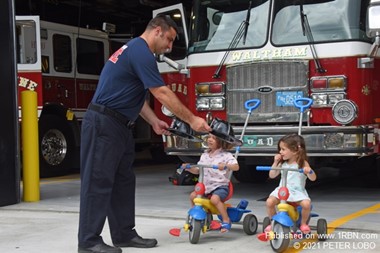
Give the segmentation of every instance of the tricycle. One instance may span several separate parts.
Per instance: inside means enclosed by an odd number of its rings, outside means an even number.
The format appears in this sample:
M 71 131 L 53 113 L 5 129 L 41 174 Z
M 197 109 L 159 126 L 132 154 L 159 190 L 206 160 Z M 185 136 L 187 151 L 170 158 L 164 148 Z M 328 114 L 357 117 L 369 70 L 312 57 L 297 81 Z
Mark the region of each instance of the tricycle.
M 187 218 L 183 228 L 185 232 L 189 232 L 189 240 L 193 245 L 199 242 L 201 232 L 205 233 L 210 230 L 218 231 L 220 228 L 220 223 L 213 220 L 213 215 L 217 215 L 220 221 L 223 221 L 216 207 L 211 203 L 210 199 L 204 196 L 205 191 L 205 187 L 203 183 L 203 168 L 210 168 L 217 169 L 218 165 L 207 165 L 197 164 L 195 165 L 186 165 L 189 166 L 194 166 L 199 168 L 199 180 L 195 187 L 195 191 L 198 195 L 194 200 L 194 205 L 188 212 Z M 244 214 L 247 213 L 244 217 L 242 223 L 244 232 L 248 235 L 252 235 L 256 233 L 258 226 L 258 222 L 256 216 L 250 213 L 252 211 L 247 209 L 248 204 L 247 200 L 242 199 L 236 207 L 232 207 L 229 203 L 224 202 L 229 217 L 232 223 L 239 223 Z M 231 198 L 233 191 L 232 183 L 230 181 L 229 188 L 229 194 L 225 201 Z M 172 230 L 170 234 L 174 234 Z
M 301 224 L 301 219 L 302 207 L 287 201 L 289 197 L 289 191 L 287 187 L 287 176 L 289 171 L 296 171 L 303 173 L 303 168 L 292 168 L 264 166 L 257 166 L 255 170 L 281 170 L 281 184 L 277 194 L 280 202 L 277 206 L 277 211 L 270 221 L 269 216 L 263 219 L 263 233 L 258 235 L 258 239 L 265 241 L 270 240 L 270 243 L 273 250 L 277 252 L 284 252 L 288 247 L 291 239 L 301 239 L 305 236 L 310 238 L 310 234 L 306 235 L 302 233 L 300 228 Z M 300 111 L 298 135 L 301 135 L 302 125 L 302 118 L 304 111 L 310 107 L 313 101 L 311 98 L 299 98 L 294 100 L 294 106 L 301 110 Z M 320 218 L 317 222 L 317 228 L 318 240 L 322 241 L 326 239 L 327 229 L 327 220 Z M 319 215 L 311 212 L 307 221 L 307 225 L 311 218 L 319 216 Z M 266 232 L 265 230 L 270 224 L 271 230 Z M 309 172 L 313 174 L 313 171 Z
M 214 214 L 218 215 L 219 220 L 222 221 L 222 218 L 217 209 L 208 198 L 204 196 L 205 190 L 205 186 L 203 183 L 203 168 L 210 168 L 217 169 L 219 165 L 210 165 L 198 164 L 192 165 L 186 164 L 187 168 L 190 168 L 191 166 L 199 168 L 199 177 L 198 182 L 195 186 L 195 191 L 197 195 L 193 200 L 194 205 L 188 212 L 187 218 L 184 227 L 183 226 L 184 231 L 189 232 L 189 240 L 193 245 L 199 242 L 201 232 L 205 233 L 210 230 L 218 231 L 221 227 L 221 224 L 213 219 Z M 229 194 L 224 201 L 224 204 L 227 210 L 227 213 L 230 219 L 231 223 L 239 223 L 244 214 L 246 214 L 243 219 L 243 230 L 248 235 L 252 235 L 256 233 L 258 225 L 257 217 L 247 209 L 248 201 L 243 199 L 235 208 L 225 202 L 230 199 L 233 193 L 233 186 L 231 182 L 229 184 Z M 219 127 L 228 129 L 231 127 L 224 124 L 214 124 L 214 127 L 210 133 L 223 140 L 232 143 L 236 144 L 235 157 L 237 159 L 240 148 L 246 127 L 248 123 L 249 117 L 254 109 L 255 109 L 260 105 L 261 101 L 257 99 L 252 99 L 245 102 L 245 107 L 248 112 L 242 132 L 238 141 L 232 140 L 228 140 L 228 136 L 225 136 L 218 131 Z M 178 236 L 181 230 L 176 228 L 170 230 L 170 234 Z M 215 122 L 219 123 L 223 123 L 223 121 L 214 119 Z M 228 176 L 231 177 L 232 173 Z
M 303 173 L 302 169 L 287 168 L 266 166 L 257 166 L 256 170 L 264 171 L 275 170 L 281 170 L 282 183 L 278 193 L 278 197 L 281 201 L 277 206 L 277 212 L 270 221 L 269 217 L 265 217 L 263 221 L 263 233 L 259 234 L 258 238 L 263 241 L 270 240 L 271 247 L 276 252 L 284 252 L 288 247 L 291 239 L 302 239 L 305 237 L 310 240 L 311 235 L 303 235 L 300 231 L 302 206 L 298 206 L 293 203 L 287 202 L 289 195 L 289 191 L 287 187 L 287 175 L 288 171 L 296 171 Z M 317 234 L 318 240 L 322 241 L 326 240 L 327 230 L 327 221 L 321 217 L 317 222 Z M 312 217 L 318 217 L 319 215 L 315 213 L 310 213 L 309 222 Z M 272 229 L 271 231 L 264 231 L 270 224 Z

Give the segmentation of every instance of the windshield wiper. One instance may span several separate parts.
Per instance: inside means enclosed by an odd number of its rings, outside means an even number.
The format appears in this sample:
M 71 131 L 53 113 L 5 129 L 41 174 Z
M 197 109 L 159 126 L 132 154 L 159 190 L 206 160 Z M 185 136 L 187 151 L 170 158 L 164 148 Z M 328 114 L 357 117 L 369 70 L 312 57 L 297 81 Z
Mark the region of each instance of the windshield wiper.
M 220 78 L 220 72 L 222 68 L 222 67 L 226 60 L 231 50 L 237 47 L 239 43 L 241 38 L 244 37 L 243 41 L 243 45 L 245 45 L 248 29 L 250 17 L 250 14 L 252 6 L 252 1 L 250 1 L 247 13 L 246 19 L 241 23 L 236 32 L 229 45 L 227 50 L 224 55 L 221 61 L 212 78 L 217 79 L 215 78 Z
M 243 40 L 242 44 L 243 43 L 244 46 L 245 44 L 248 31 L 249 22 L 250 18 L 250 14 L 252 6 L 252 1 L 250 1 L 245 22 L 244 33 Z
M 307 16 L 308 15 L 304 14 L 303 7 L 303 3 L 300 3 L 300 12 L 301 22 L 303 34 L 305 37 L 305 34 L 309 43 L 314 61 L 316 66 L 316 70 L 320 73 L 324 73 L 327 72 L 322 66 L 318 58 L 314 43 L 314 39 L 312 33 L 311 28 L 308 21 Z

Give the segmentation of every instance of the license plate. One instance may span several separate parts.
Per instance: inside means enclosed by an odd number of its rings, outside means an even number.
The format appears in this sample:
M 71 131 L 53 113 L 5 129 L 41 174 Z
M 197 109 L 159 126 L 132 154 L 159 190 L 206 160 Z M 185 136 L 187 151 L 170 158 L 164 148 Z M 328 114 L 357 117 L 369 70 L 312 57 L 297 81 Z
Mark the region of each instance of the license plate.
M 293 102 L 295 99 L 302 98 L 303 96 L 303 92 L 301 91 L 283 91 L 281 92 L 276 92 L 276 106 L 282 106 L 280 107 L 287 106 L 294 106 Z
M 244 146 L 252 148 L 253 147 L 257 148 L 258 147 L 271 147 L 277 145 L 277 143 L 273 137 L 268 136 L 264 136 L 246 135 L 248 136 L 244 136 L 243 139 Z

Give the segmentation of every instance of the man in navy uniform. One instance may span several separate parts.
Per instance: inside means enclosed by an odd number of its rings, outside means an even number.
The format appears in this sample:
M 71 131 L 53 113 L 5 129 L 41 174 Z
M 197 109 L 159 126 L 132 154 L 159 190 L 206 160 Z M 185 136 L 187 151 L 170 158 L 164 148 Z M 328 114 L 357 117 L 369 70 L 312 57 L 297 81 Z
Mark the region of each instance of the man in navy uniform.
M 165 16 L 157 16 L 150 21 L 142 35 L 131 40 L 112 55 L 103 68 L 96 91 L 82 122 L 81 157 L 81 177 L 80 210 L 78 240 L 78 252 L 118 253 L 122 251 L 120 247 L 131 247 L 148 248 L 157 246 L 157 239 L 145 239 L 138 235 L 135 229 L 135 176 L 132 166 L 134 159 L 134 141 L 132 130 L 135 121 L 139 115 L 148 122 L 157 134 L 170 134 L 167 130 L 168 124 L 157 117 L 145 99 L 148 91 L 161 103 L 165 106 L 179 118 L 188 123 L 197 132 L 207 132 L 211 130 L 206 121 L 190 112 L 177 97 L 165 84 L 160 75 L 154 54 L 161 54 L 171 50 L 178 29 L 174 21 Z M 105 244 L 101 235 L 107 217 L 113 246 Z

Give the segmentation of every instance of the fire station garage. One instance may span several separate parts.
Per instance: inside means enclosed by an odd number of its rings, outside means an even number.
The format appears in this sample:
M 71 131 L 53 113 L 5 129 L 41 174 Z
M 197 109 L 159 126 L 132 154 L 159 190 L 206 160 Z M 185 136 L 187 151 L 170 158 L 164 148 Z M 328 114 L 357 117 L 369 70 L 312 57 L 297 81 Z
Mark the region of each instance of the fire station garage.
M 1 100 L 4 110 L 4 122 L 1 126 L 3 136 L 1 140 L 2 154 L 2 161 L 5 165 L 2 187 L 10 189 L 10 196 L 3 198 L 4 204 L 18 202 L 20 198 L 17 188 L 22 172 L 22 153 L 24 146 L 29 141 L 23 141 L 21 114 L 22 92 L 28 90 L 37 93 L 38 135 L 33 135 L 33 124 L 25 123 L 26 132 L 25 136 L 39 136 L 37 147 L 27 146 L 31 151 L 28 155 L 39 148 L 36 158 L 26 163 L 29 167 L 33 162 L 38 168 L 39 175 L 44 178 L 69 174 L 72 167 L 79 169 L 79 157 L 80 121 L 96 87 L 98 77 L 105 61 L 110 54 L 128 40 L 141 34 L 151 17 L 154 9 L 178 3 L 180 1 L 87 1 L 48 1 L 19 0 L 15 1 L 4 1 L 2 11 L 2 28 L 7 39 L 3 41 L 2 49 L 6 59 L 11 59 L 11 62 L 3 62 L 3 78 L 8 86 L 1 86 Z M 136 129 L 137 151 L 145 149 L 151 144 L 152 155 L 158 157 L 164 154 L 160 142 L 161 137 L 153 136 L 148 125 L 142 122 Z M 75 35 L 69 34 L 82 33 L 83 38 L 77 45 L 78 55 L 74 56 L 71 52 L 74 52 L 70 44 Z M 77 57 L 78 73 L 71 73 L 72 61 Z M 70 87 L 74 84 L 75 80 L 83 80 L 78 84 L 80 92 Z M 38 76 L 36 69 L 41 69 L 43 76 Z M 50 37 L 55 31 L 54 39 Z M 1 193 L 7 195 L 5 190 Z

